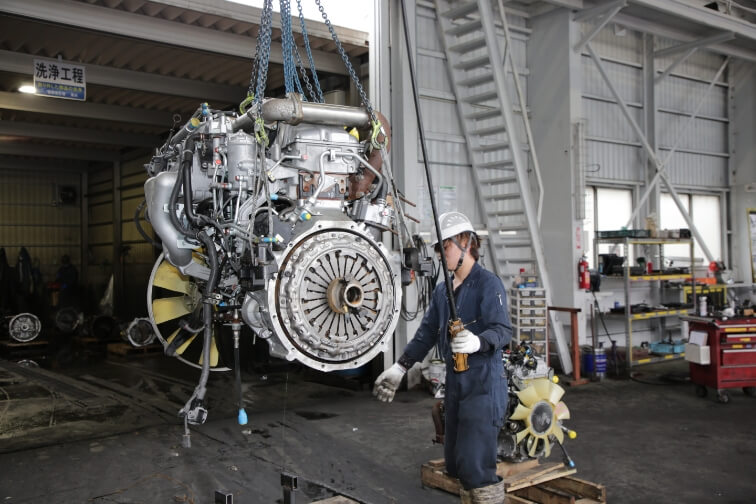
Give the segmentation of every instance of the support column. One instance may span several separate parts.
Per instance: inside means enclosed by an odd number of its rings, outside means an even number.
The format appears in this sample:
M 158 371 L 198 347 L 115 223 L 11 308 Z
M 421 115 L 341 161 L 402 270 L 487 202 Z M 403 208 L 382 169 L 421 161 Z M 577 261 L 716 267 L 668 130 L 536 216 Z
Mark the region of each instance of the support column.
M 89 204 L 88 171 L 82 171 L 80 175 L 80 269 L 80 277 L 79 284 L 83 289 L 89 286 L 88 270 L 89 236 Z
M 114 278 L 113 301 L 113 315 L 117 314 L 123 299 L 123 270 L 121 257 L 122 239 L 121 182 L 121 161 L 114 161 L 112 168 L 112 197 L 113 241 L 113 274 Z
M 656 113 L 655 77 L 654 34 L 644 34 L 643 39 L 643 103 L 644 133 L 650 147 L 653 151 L 658 152 L 657 148 Z M 658 225 L 660 216 L 659 210 L 660 206 L 660 191 L 659 184 L 655 184 L 651 190 L 647 200 L 647 206 L 640 209 L 640 213 L 635 223 L 635 227 L 645 228 L 643 218 L 655 214 Z M 646 169 L 645 184 L 647 188 L 654 179 L 657 171 L 656 161 L 643 151 Z

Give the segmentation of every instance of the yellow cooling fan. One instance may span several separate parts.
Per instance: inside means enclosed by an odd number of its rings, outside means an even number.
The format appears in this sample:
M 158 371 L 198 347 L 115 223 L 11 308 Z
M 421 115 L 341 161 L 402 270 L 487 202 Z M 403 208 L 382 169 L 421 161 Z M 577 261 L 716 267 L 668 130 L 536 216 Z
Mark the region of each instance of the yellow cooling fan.
M 194 367 L 201 367 L 204 359 L 203 350 L 203 331 L 195 332 L 179 323 L 190 321 L 199 328 L 201 324 L 202 296 L 201 288 L 193 277 L 184 275 L 161 254 L 158 258 L 152 272 L 148 286 L 148 310 L 156 335 L 163 345 L 166 353 Z M 210 365 L 212 371 L 227 371 L 227 367 L 219 367 L 219 354 L 217 340 L 219 328 L 214 326 L 210 352 Z M 198 254 L 193 254 L 194 261 L 204 266 L 204 259 Z
M 526 389 L 516 392 L 520 402 L 511 416 L 510 420 L 522 420 L 527 427 L 516 434 L 516 441 L 518 445 L 524 438 L 529 456 L 533 457 L 538 449 L 539 440 L 543 442 L 544 455 L 549 457 L 551 449 L 549 436 L 554 436 L 561 445 L 565 437 L 560 422 L 570 418 L 570 411 L 561 399 L 565 392 L 563 388 L 546 378 L 539 378 L 530 382 Z

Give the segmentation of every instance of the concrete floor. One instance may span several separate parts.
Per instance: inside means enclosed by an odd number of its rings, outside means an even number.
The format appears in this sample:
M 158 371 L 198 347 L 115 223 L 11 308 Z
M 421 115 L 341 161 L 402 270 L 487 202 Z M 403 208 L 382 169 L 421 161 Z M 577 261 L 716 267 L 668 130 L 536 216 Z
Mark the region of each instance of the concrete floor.
M 192 448 L 181 447 L 183 427 L 174 415 L 192 391 L 197 374 L 175 361 L 160 356 L 127 361 L 105 361 L 61 373 L 23 368 L 7 361 L 0 361 L 0 503 L 212 503 L 215 489 L 233 491 L 236 503 L 281 503 L 280 473 L 283 469 L 299 476 L 298 502 L 308 502 L 341 493 L 363 503 L 453 503 L 459 500 L 441 491 L 422 487 L 419 477 L 421 463 L 442 456 L 442 448 L 430 442 L 434 433 L 430 413 L 434 399 L 422 390 L 400 392 L 392 404 L 375 402 L 367 386 L 354 390 L 309 381 L 312 374 L 294 369 L 262 375 L 244 374 L 249 425 L 236 425 L 231 376 L 212 375 L 209 396 L 210 418 L 206 424 L 192 429 Z M 718 404 L 712 396 L 701 400 L 684 378 L 688 366 L 680 361 L 642 368 L 637 380 L 607 380 L 568 390 L 564 399 L 573 414 L 567 425 L 580 435 L 566 445 L 578 468 L 578 477 L 606 485 L 610 503 L 711 503 L 744 504 L 756 502 L 756 427 L 756 400 L 734 389 L 729 405 Z

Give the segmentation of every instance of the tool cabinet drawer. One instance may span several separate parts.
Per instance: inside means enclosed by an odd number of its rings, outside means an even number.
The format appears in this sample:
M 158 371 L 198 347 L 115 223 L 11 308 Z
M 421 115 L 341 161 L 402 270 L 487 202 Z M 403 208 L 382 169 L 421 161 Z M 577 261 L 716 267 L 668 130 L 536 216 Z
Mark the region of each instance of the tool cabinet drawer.
M 723 349 L 721 355 L 722 365 L 752 365 L 756 366 L 756 348 L 752 348 L 750 349 Z

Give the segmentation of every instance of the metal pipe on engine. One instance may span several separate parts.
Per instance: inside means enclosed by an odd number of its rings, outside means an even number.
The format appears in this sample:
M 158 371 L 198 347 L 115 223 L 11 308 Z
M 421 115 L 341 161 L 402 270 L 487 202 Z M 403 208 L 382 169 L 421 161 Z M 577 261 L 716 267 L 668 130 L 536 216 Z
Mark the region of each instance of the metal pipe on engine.
M 370 116 L 364 108 L 320 103 L 303 102 L 300 95 L 296 93 L 291 93 L 285 98 L 266 99 L 262 105 L 262 117 L 265 122 L 279 121 L 294 125 L 304 122 L 316 124 L 355 127 L 361 128 L 368 127 L 371 123 Z M 233 130 L 246 129 L 254 125 L 254 108 L 232 122 Z

